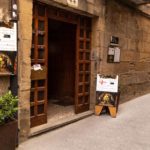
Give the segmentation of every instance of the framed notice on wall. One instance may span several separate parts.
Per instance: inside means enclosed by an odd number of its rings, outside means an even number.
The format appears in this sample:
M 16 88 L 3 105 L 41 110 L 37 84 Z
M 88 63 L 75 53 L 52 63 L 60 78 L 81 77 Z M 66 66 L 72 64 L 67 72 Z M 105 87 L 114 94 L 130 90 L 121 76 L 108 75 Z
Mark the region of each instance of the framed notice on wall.
M 97 74 L 97 78 L 96 91 L 103 92 L 115 92 L 113 93 L 118 92 L 118 76 L 117 74 L 114 78 L 100 75 L 101 74 Z
M 10 28 L 6 27 L 0 27 L 0 51 L 17 51 L 17 24 L 15 23 L 12 24 L 14 25 Z

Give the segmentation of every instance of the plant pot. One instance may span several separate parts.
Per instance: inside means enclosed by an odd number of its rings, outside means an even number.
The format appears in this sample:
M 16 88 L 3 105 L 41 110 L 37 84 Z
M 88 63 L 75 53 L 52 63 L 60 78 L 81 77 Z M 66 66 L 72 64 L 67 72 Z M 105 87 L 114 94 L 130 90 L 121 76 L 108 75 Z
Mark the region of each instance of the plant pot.
M 16 121 L 12 121 L 3 125 L 0 125 L 0 149 L 3 150 L 15 150 L 17 142 L 17 138 L 18 134 L 17 131 L 18 133 L 18 122 Z

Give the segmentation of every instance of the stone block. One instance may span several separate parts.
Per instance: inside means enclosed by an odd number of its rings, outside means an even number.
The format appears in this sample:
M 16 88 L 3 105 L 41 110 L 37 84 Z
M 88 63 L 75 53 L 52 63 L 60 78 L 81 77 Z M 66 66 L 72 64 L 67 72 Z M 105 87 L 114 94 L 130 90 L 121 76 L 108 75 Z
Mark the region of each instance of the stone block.
M 135 65 L 135 71 L 141 71 L 139 72 L 144 71 L 150 71 L 150 67 L 148 66 L 150 65 L 149 62 L 137 62 Z
M 29 109 L 30 111 L 30 89 L 28 90 L 23 90 L 25 91 L 21 90 L 19 92 L 19 109 L 24 109 L 28 112 L 19 112 L 23 114 L 25 113 L 26 114 L 27 113 L 28 114 Z
M 20 60 L 24 63 L 29 64 L 31 63 L 30 57 L 31 53 L 31 40 L 22 40 L 22 38 L 19 42 L 19 50 L 18 50 L 21 54 L 19 55 L 23 58 Z
M 119 38 L 119 46 L 121 49 L 121 51 L 129 49 L 128 48 L 128 39 L 122 36 L 120 37 Z
M 128 72 L 129 72 L 129 62 L 121 62 L 114 65 L 114 74 L 122 74 Z
M 143 41 L 145 42 L 149 42 L 150 44 L 150 33 L 149 33 L 145 31 L 143 31 Z
M 143 42 L 143 51 L 147 53 L 149 53 L 150 51 L 150 42 Z
M 20 14 L 19 28 L 18 26 L 19 31 L 18 35 L 19 39 L 30 40 L 32 39 L 32 15 L 26 14 L 21 14 L 20 12 L 19 16 Z
M 137 35 L 139 30 L 130 28 L 131 27 L 127 27 L 126 37 L 131 39 L 138 40 L 139 37 Z
M 91 3 L 87 3 L 87 12 L 91 14 L 94 14 L 94 8 L 95 8 L 93 4 Z
M 141 71 L 143 72 L 137 72 L 137 76 L 136 74 L 137 80 L 137 84 L 141 83 L 145 83 L 145 82 L 149 81 L 149 74 L 145 71 Z
M 127 43 L 128 47 L 128 50 L 133 51 L 138 51 L 139 50 L 138 45 L 139 47 L 139 41 L 137 40 L 132 39 L 128 39 Z
M 21 13 L 25 15 L 26 14 L 31 15 L 32 17 L 32 13 L 33 1 L 31 0 L 18 0 L 19 8 L 19 13 Z M 27 21 L 26 23 L 28 24 Z
M 148 51 L 147 53 L 145 52 L 146 53 L 141 52 L 140 54 L 139 61 L 142 62 L 150 62 L 150 53 Z
M 123 73 L 125 74 L 121 74 L 119 78 L 120 83 L 121 85 L 125 85 L 136 84 L 137 82 L 137 78 L 136 73 Z
M 137 61 L 139 57 L 139 53 L 135 51 L 121 51 L 121 56 L 120 60 L 123 61 Z

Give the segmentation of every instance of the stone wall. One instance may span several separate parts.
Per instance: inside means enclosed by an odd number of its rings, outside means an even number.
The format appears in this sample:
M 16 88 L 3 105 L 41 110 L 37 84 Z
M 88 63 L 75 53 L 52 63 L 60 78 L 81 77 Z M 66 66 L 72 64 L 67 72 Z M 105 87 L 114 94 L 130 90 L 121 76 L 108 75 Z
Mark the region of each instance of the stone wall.
M 121 101 L 126 100 L 139 95 L 146 93 L 150 91 L 150 69 L 149 65 L 150 59 L 150 20 L 142 16 L 126 6 L 118 3 L 114 0 L 79 0 L 79 7 L 75 8 L 68 7 L 66 0 L 39 0 L 48 4 L 72 11 L 72 12 L 79 13 L 83 15 L 87 15 L 92 17 L 92 31 L 91 72 L 91 108 L 93 108 L 95 101 L 95 95 L 96 75 L 97 73 L 108 74 L 119 74 L 120 78 L 121 92 Z M 18 58 L 19 94 L 19 128 L 20 130 L 19 137 L 20 142 L 26 140 L 30 132 L 30 82 L 31 66 L 30 53 L 32 37 L 32 10 L 33 4 L 32 0 L 18 0 L 19 9 L 18 36 L 19 40 L 18 45 Z M 116 64 L 107 63 L 107 52 L 110 41 L 110 36 L 119 36 L 119 44 L 121 51 L 121 62 Z M 0 90 L 0 94 L 8 88 L 9 84 L 9 79 L 4 78 L 0 78 Z M 1 86 L 3 84 L 6 86 Z
M 102 59 L 101 64 L 99 67 L 99 71 L 104 74 L 119 74 L 120 77 L 119 82 L 120 80 L 121 100 L 124 100 L 123 101 L 139 95 L 141 95 L 150 91 L 150 69 L 149 65 L 150 59 L 150 48 L 149 50 L 150 42 L 150 35 L 149 31 L 150 23 L 150 19 L 146 18 L 147 17 L 142 16 L 133 10 L 121 4 L 119 4 L 114 0 L 110 0 L 112 1 L 107 0 L 106 2 L 105 23 L 105 30 L 106 31 L 98 33 L 100 34 L 100 42 L 102 39 L 101 47 L 103 52 L 102 53 L 101 57 Z M 115 36 L 119 37 L 119 44 L 121 51 L 121 62 L 117 64 L 113 64 L 107 63 L 107 53 L 108 47 L 110 43 L 110 38 L 111 36 Z
M 18 2 L 19 8 L 19 12 L 18 31 L 18 36 L 19 40 L 18 45 L 18 72 L 19 94 L 19 115 L 18 113 L 19 119 L 19 130 L 20 128 L 19 137 L 19 142 L 21 142 L 27 139 L 28 136 L 30 131 L 30 85 L 31 63 L 30 56 L 32 36 L 32 4 L 33 6 L 32 0 L 19 0 Z

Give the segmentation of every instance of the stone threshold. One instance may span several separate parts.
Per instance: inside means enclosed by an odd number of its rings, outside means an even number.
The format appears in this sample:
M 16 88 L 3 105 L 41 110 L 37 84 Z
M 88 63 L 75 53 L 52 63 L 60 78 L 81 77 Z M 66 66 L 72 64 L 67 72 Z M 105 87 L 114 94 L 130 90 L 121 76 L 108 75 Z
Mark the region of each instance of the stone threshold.
M 47 124 L 41 125 L 33 128 L 32 127 L 30 131 L 29 138 L 30 138 L 37 135 L 50 131 L 51 131 L 64 126 L 75 122 L 90 116 L 94 114 L 95 113 L 91 110 L 78 114 L 75 114 L 75 115 L 64 119 L 59 121 L 52 124 L 51 122 L 47 122 Z

